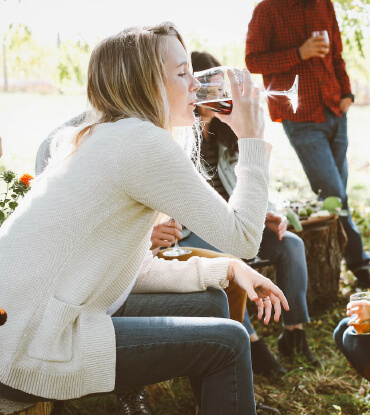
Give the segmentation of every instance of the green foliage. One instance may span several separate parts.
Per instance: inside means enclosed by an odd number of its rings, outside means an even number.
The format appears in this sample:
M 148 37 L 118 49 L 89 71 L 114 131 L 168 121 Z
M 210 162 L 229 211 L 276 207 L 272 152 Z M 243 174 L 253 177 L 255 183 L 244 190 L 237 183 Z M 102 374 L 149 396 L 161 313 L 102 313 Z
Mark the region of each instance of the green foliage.
M 6 187 L 6 192 L 0 194 L 0 226 L 14 210 L 18 205 L 18 199 L 26 194 L 30 190 L 29 181 L 34 177 L 27 175 L 23 175 L 19 180 L 13 171 L 8 170 L 4 172 L 0 176 L 0 180 L 2 180 Z

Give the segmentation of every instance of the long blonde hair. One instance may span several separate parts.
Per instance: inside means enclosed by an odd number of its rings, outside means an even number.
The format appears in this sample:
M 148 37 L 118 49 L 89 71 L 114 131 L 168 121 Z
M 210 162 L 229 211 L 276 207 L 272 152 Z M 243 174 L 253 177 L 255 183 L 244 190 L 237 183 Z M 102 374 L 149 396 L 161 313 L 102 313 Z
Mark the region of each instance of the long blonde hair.
M 186 44 L 173 23 L 165 22 L 158 25 L 149 27 L 134 27 L 128 28 L 117 34 L 102 40 L 94 49 L 89 62 L 87 94 L 92 110 L 83 123 L 77 127 L 72 127 L 61 130 L 53 139 L 51 145 L 51 158 L 48 167 L 54 166 L 75 152 L 79 146 L 89 135 L 95 125 L 102 123 L 114 122 L 121 119 L 130 118 L 136 118 L 151 122 L 157 126 L 171 131 L 176 139 L 181 136 L 185 137 L 184 149 L 200 169 L 199 148 L 199 142 L 201 135 L 197 127 L 193 133 L 187 129 L 179 133 L 179 129 L 171 129 L 170 113 L 164 81 L 166 76 L 164 64 L 166 53 L 168 36 L 175 36 L 181 43 L 186 51 Z
M 82 136 L 88 132 L 93 125 L 100 123 L 112 122 L 125 118 L 135 118 L 151 122 L 155 125 L 166 129 L 170 128 L 169 110 L 164 82 L 165 73 L 164 64 L 164 59 L 166 55 L 166 40 L 168 36 L 176 36 L 186 50 L 185 44 L 178 31 L 172 23 L 167 22 L 151 27 L 134 27 L 128 28 L 117 34 L 105 39 L 97 45 L 92 53 L 89 64 L 87 92 L 88 98 L 93 108 L 99 113 L 100 117 L 94 124 L 86 126 L 77 135 L 75 144 L 76 148 Z

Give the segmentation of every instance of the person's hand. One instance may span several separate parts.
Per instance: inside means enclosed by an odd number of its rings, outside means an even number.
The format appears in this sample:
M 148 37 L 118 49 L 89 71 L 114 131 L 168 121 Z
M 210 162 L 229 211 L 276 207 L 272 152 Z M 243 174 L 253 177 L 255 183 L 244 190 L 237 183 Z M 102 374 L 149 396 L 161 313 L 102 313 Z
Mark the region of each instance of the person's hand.
M 287 223 L 288 225 L 287 218 L 284 216 L 278 215 L 272 212 L 268 212 L 266 215 L 265 224 L 265 226 L 275 233 L 278 237 L 278 238 L 281 242 L 282 239 L 285 235 L 287 228 Z
M 152 245 L 150 249 L 151 249 L 154 256 L 157 255 L 160 247 L 170 247 L 174 243 L 176 239 L 181 241 L 182 235 L 181 233 L 182 227 L 179 223 L 172 219 L 170 220 L 161 224 L 154 226 L 151 237 L 151 241 Z
M 344 98 L 342 98 L 339 105 L 340 106 L 340 110 L 345 113 L 347 112 L 349 108 L 352 104 L 353 103 L 352 98 L 348 97 Z
M 2 147 L 2 139 L 0 136 L 0 158 L 1 158 L 3 154 Z
M 274 317 L 275 322 L 279 321 L 281 313 L 281 303 L 286 311 L 289 311 L 289 305 L 282 291 L 269 279 L 263 276 L 243 262 L 235 259 L 230 259 L 229 264 L 228 274 L 227 278 L 234 281 L 241 288 L 245 290 L 250 300 L 256 303 L 258 310 L 258 318 L 261 319 L 265 311 L 264 325 L 267 325 L 270 320 L 273 304 L 275 310 Z
M 324 36 L 320 36 L 308 38 L 303 45 L 299 47 L 299 50 L 302 60 L 305 60 L 314 57 L 324 58 L 329 51 L 330 46 L 326 41 Z
M 357 301 L 353 301 L 347 304 L 347 316 L 353 318 L 349 321 L 348 325 L 360 324 L 365 321 L 368 320 L 370 323 L 370 302 L 366 300 L 361 300 Z
M 264 138 L 264 119 L 263 110 L 260 104 L 260 92 L 258 88 L 254 87 L 250 73 L 245 67 L 243 70 L 243 92 L 241 92 L 235 75 L 232 70 L 228 70 L 228 74 L 230 81 L 233 103 L 232 112 L 228 115 L 216 114 L 216 117 L 230 126 L 238 138 Z

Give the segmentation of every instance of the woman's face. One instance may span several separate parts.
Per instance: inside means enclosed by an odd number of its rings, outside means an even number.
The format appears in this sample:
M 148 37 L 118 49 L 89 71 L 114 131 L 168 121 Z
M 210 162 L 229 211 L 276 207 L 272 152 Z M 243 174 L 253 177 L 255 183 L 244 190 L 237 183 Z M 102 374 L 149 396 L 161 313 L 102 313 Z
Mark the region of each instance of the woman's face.
M 196 98 L 195 92 L 199 89 L 200 84 L 193 76 L 189 64 L 188 57 L 180 41 L 174 36 L 168 36 L 168 43 L 167 54 L 164 65 L 166 70 L 165 88 L 166 88 L 170 111 L 171 125 L 176 127 L 181 126 L 190 126 L 194 124 L 194 113 Z

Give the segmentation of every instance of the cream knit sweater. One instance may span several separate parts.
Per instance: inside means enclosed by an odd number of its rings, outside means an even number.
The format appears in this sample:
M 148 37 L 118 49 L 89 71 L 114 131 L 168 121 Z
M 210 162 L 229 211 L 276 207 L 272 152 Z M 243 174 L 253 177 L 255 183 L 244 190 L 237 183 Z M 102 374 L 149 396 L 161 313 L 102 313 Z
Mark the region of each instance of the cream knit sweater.
M 214 260 L 194 258 L 186 262 L 160 260 L 148 254 L 152 227 L 159 211 L 174 218 L 215 246 L 239 257 L 250 258 L 257 255 L 266 211 L 268 187 L 268 165 L 270 145 L 259 139 L 240 139 L 239 144 L 240 157 L 236 169 L 237 185 L 228 205 L 203 179 L 184 152 L 167 131 L 136 119 L 127 119 L 96 126 L 92 134 L 71 157 L 37 181 L 16 210 L 0 229 L 0 304 L 8 313 L 8 322 L 0 328 L 0 382 L 29 393 L 48 398 L 69 399 L 92 393 L 112 391 L 115 384 L 115 335 L 111 318 L 106 314 L 108 307 L 116 301 L 138 274 L 134 292 L 187 292 L 205 290 L 208 286 L 225 287 L 228 260 L 223 258 Z

